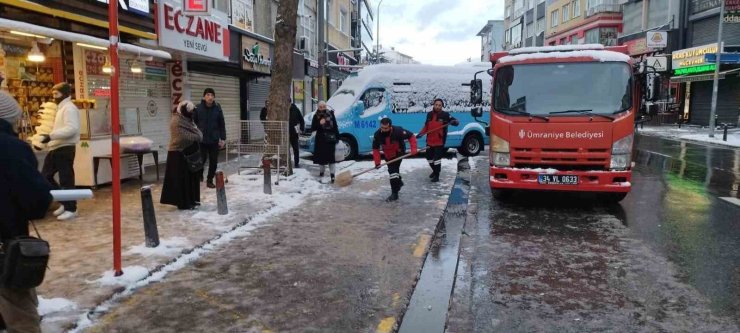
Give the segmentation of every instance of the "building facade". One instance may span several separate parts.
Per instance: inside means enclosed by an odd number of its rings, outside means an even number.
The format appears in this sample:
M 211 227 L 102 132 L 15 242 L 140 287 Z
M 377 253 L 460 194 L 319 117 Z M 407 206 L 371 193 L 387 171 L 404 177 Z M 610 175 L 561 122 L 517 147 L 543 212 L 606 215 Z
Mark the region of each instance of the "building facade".
M 502 51 L 504 46 L 504 20 L 489 20 L 485 26 L 479 32 L 477 36 L 481 37 L 481 61 L 488 61 L 489 59 L 490 53 L 495 52 Z
M 354 42 L 353 48 L 361 49 L 361 51 L 355 51 L 355 58 L 359 59 L 359 63 L 365 65 L 369 64 L 375 47 L 374 42 L 374 23 L 375 14 L 372 5 L 372 1 L 368 0 L 359 0 L 355 6 L 356 10 L 353 14 L 353 30 L 352 37 Z
M 401 64 L 418 64 L 419 62 L 414 60 L 413 57 L 396 50 L 395 47 L 391 47 L 388 49 L 382 47 L 381 44 L 381 48 L 380 57 L 384 63 Z
M 546 30 L 545 18 L 546 4 L 546 0 L 505 0 L 504 28 L 504 39 L 503 48 L 506 50 L 522 47 L 543 46 Z
M 590 44 L 602 44 L 608 46 L 615 46 L 618 42 L 618 37 L 622 30 L 622 17 L 620 0 L 548 0 L 546 19 L 547 29 L 545 40 L 545 45 Z

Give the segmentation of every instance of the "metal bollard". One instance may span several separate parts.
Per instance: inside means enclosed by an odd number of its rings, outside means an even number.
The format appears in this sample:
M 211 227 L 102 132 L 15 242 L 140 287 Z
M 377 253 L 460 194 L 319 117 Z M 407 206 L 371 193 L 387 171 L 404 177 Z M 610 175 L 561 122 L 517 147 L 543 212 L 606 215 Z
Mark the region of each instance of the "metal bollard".
M 141 187 L 142 214 L 144 223 L 145 241 L 146 247 L 153 248 L 158 246 L 160 242 L 157 228 L 155 212 L 152 200 L 151 187 L 149 186 Z
M 272 194 L 271 185 L 271 173 L 270 169 L 271 169 L 270 165 L 271 163 L 270 159 L 264 158 L 263 157 L 262 163 L 262 167 L 264 171 L 264 182 L 263 189 L 265 194 Z
M 223 171 L 216 171 L 216 180 L 217 204 L 218 215 L 228 215 L 228 209 L 225 191 L 225 180 Z
M 727 141 L 728 128 L 728 124 L 722 124 L 724 128 L 723 129 L 723 141 Z

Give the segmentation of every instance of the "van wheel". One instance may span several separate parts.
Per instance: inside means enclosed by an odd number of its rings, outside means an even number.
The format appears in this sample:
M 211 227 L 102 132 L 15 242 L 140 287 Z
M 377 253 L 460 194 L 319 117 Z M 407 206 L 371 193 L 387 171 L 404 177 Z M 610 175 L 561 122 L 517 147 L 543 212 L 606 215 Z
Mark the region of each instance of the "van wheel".
M 466 135 L 463 140 L 462 145 L 460 148 L 460 153 L 466 156 L 476 156 L 482 151 L 483 147 L 483 140 L 479 133 L 474 132 Z
M 342 135 L 341 137 L 340 135 L 340 140 L 348 147 L 347 152 L 345 155 L 344 160 L 353 160 L 357 158 L 357 154 L 358 150 L 357 144 L 354 138 L 348 135 Z

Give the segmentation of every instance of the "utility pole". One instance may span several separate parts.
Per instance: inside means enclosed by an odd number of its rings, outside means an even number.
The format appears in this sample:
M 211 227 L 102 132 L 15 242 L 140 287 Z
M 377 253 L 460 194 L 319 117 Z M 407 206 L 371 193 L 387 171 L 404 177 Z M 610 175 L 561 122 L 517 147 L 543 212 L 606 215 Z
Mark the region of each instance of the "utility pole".
M 324 89 L 324 80 L 326 76 L 325 69 L 325 65 L 327 61 L 325 36 L 326 28 L 325 16 L 326 16 L 325 9 L 325 0 L 318 0 L 318 41 L 319 53 L 318 57 L 319 65 L 319 77 L 318 88 L 319 94 L 318 99 L 321 101 L 326 101 L 326 97 Z
M 380 63 L 380 51 L 379 47 L 380 35 L 380 27 L 379 29 L 380 21 L 380 4 L 381 6 L 383 0 L 380 0 L 377 7 L 376 16 L 377 20 L 376 31 L 376 46 L 375 57 L 376 63 Z
M 710 117 L 709 122 L 709 137 L 713 139 L 716 123 L 715 117 L 716 115 L 718 92 L 718 86 L 720 63 L 720 57 L 723 50 L 722 33 L 723 35 L 723 23 L 725 7 L 725 0 L 722 0 L 720 4 L 719 26 L 718 31 L 718 37 L 716 59 L 716 67 L 714 72 L 713 83 L 712 97 Z
M 113 67 L 110 87 L 111 95 L 110 99 L 111 105 L 111 134 L 112 195 L 112 216 L 113 238 L 113 257 L 114 275 L 117 276 L 123 275 L 121 257 L 121 195 L 120 172 L 120 129 L 119 106 L 119 82 L 120 70 L 118 54 L 119 31 L 118 22 L 118 1 L 109 1 L 108 9 L 109 19 L 109 39 L 110 43 L 109 52 L 110 60 Z

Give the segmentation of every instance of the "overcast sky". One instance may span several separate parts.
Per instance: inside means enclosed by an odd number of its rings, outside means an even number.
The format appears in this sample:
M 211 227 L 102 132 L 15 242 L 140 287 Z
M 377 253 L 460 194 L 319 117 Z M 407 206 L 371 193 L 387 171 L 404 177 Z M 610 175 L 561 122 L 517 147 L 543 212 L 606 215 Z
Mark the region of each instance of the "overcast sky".
M 488 20 L 497 19 L 503 19 L 504 9 L 504 0 L 383 0 L 380 9 L 380 44 L 385 48 L 394 47 L 398 51 L 411 56 L 416 60 L 424 64 L 443 65 L 452 65 L 465 61 L 471 56 L 474 62 L 480 60 L 480 37 L 475 35 L 484 27 Z M 380 0 L 372 0 L 375 11 Z

